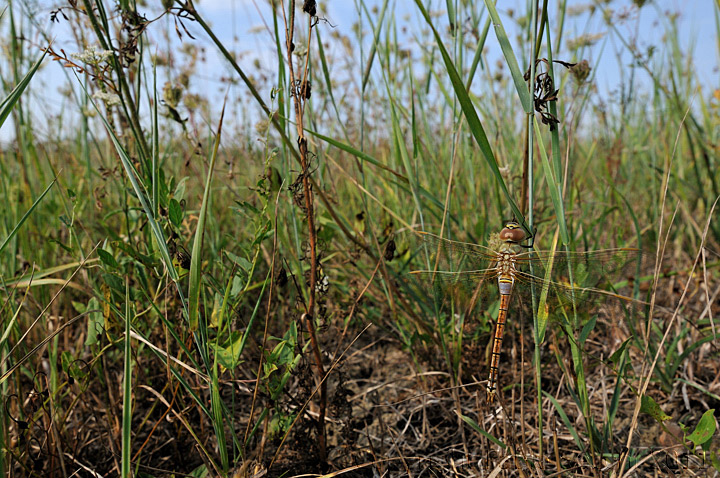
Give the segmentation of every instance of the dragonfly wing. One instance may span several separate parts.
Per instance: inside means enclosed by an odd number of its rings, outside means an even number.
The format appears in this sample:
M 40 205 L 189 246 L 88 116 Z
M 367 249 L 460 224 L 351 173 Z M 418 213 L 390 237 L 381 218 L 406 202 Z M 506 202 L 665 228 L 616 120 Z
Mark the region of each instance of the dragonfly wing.
M 581 287 L 594 287 L 599 283 L 611 277 L 616 278 L 621 272 L 634 273 L 633 269 L 642 265 L 646 258 L 639 249 L 623 248 L 625 249 L 611 249 L 583 252 L 557 251 L 533 251 L 519 254 L 517 259 L 521 269 L 525 272 L 544 279 L 547 275 L 546 270 L 552 270 L 549 275 L 554 282 L 572 284 Z
M 482 271 L 494 266 L 497 261 L 497 253 L 490 249 L 481 245 L 450 240 L 425 232 L 419 232 L 416 236 L 418 240 L 417 249 L 419 258 L 425 263 L 426 269 L 452 272 L 473 271 Z
M 524 280 L 535 284 L 544 282 L 548 277 L 554 284 L 554 288 L 593 288 L 611 279 L 618 279 L 625 275 L 625 279 L 633 277 L 638 267 L 642 267 L 645 258 L 639 249 L 609 249 L 597 251 L 581 252 L 557 251 L 535 251 L 518 254 L 517 260 Z
M 419 286 L 427 292 L 433 292 L 436 299 L 443 303 L 449 298 L 465 305 L 473 306 L 486 297 L 496 292 L 497 287 L 490 283 L 497 277 L 496 267 L 497 255 L 490 249 L 480 245 L 449 240 L 432 234 L 421 232 L 416 235 L 417 241 L 417 259 L 416 263 L 421 264 L 421 270 L 412 271 L 411 275 L 419 280 Z
M 478 285 L 487 286 L 488 282 L 492 279 L 494 270 L 471 271 L 461 271 L 457 272 L 441 271 L 419 270 L 410 272 L 412 276 L 417 278 L 440 293 L 445 292 L 449 293 L 458 290 L 463 290 L 467 291 L 475 289 Z
M 563 306 L 580 305 L 607 300 L 632 304 L 632 299 L 619 294 L 609 282 L 611 279 L 621 279 L 625 273 L 626 285 L 631 282 L 637 268 L 642 266 L 646 258 L 639 249 L 610 249 L 590 252 L 544 251 L 520 254 L 518 259 L 521 270 L 516 273 L 516 287 L 527 292 L 532 285 L 538 295 L 547 292 L 548 303 Z

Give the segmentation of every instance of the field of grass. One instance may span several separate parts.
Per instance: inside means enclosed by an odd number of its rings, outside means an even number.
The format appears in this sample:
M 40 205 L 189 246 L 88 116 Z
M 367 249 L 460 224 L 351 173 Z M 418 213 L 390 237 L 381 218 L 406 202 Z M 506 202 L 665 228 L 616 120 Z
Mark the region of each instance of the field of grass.
M 720 407 L 720 214 L 720 91 L 701 84 L 675 14 L 653 3 L 635 0 L 629 9 L 605 1 L 584 5 L 545 1 L 518 12 L 492 2 L 407 2 L 413 22 L 397 17 L 394 1 L 346 2 L 360 23 L 335 25 L 324 16 L 324 3 L 273 1 L 264 36 L 272 60 L 251 64 L 225 44 L 190 0 L 152 2 L 80 0 L 48 8 L 30 1 L 7 2 L 0 19 L 3 34 L 1 128 L 6 141 L 0 150 L 0 398 L 0 476 L 16 477 L 567 476 L 717 476 L 720 472 L 716 410 Z M 511 217 L 534 234 L 531 251 L 555 251 L 559 272 L 546 262 L 538 267 L 569 290 L 576 307 L 543 287 L 514 294 L 500 358 L 498 391 L 493 402 L 485 401 L 489 362 L 499 304 L 496 284 L 470 284 L 471 295 L 424 281 L 409 272 L 432 267 L 417 231 L 487 246 Z M 192 88 L 208 49 L 220 55 L 232 86 L 223 105 Z M 597 62 L 611 39 L 619 60 L 618 89 L 607 92 L 597 82 Z M 632 35 L 639 13 L 657 15 L 663 43 L 647 46 Z M 566 28 L 574 14 L 604 21 L 604 34 L 571 37 Z M 583 252 L 616 249 L 597 275 L 583 261 L 563 261 Z M 72 33 L 56 43 L 43 30 L 50 16 Z M 697 41 L 717 58 L 720 30 Z M 62 104 L 61 114 L 43 114 L 43 94 Z M 55 91 L 34 87 L 51 70 Z M 585 300 L 582 287 L 600 287 L 599 300 Z M 706 8 L 720 26 L 718 4 Z M 612 263 L 620 253 L 638 260 Z

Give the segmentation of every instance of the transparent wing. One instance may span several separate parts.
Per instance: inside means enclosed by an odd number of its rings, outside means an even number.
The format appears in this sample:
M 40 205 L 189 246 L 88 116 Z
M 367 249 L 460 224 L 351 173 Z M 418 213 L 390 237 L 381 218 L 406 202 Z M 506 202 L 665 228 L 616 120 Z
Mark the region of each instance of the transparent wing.
M 453 268 L 457 267 L 461 270 L 474 271 L 479 271 L 487 269 L 494 265 L 497 260 L 497 254 L 492 250 L 486 247 L 475 244 L 449 240 L 426 232 L 419 232 L 416 237 L 418 238 L 418 248 L 421 256 L 427 252 L 430 262 L 430 268 L 433 269 L 433 264 L 437 262 L 438 265 Z M 451 270 L 449 269 L 437 268 L 440 270 Z
M 645 257 L 640 250 L 628 248 L 581 252 L 559 251 L 530 251 L 518 253 L 515 257 L 517 269 L 514 295 L 523 301 L 529 297 L 533 287 L 537 295 L 546 291 L 549 304 L 567 305 L 573 303 L 577 305 L 606 298 L 622 300 L 626 298 L 605 287 L 610 279 L 626 278 L 631 280 L 637 268 L 642 267 Z M 496 289 L 488 282 L 494 282 L 498 275 L 496 264 L 499 256 L 492 249 L 476 244 L 449 240 L 422 231 L 418 236 L 418 255 L 427 269 L 411 272 L 437 294 L 445 293 L 460 298 L 487 296 L 488 292 L 478 291 L 479 287 L 492 290 Z
M 518 254 L 516 259 L 520 269 L 526 272 L 532 271 L 532 275 L 545 277 L 545 271 L 551 269 L 551 276 L 554 281 L 561 282 L 569 282 L 572 274 L 572 282 L 586 286 L 593 286 L 605 278 L 616 275 L 622 271 L 628 271 L 641 264 L 645 258 L 639 249 L 626 248 L 581 252 L 559 251 L 529 251 Z
M 563 306 L 572 303 L 578 304 L 605 299 L 623 300 L 627 299 L 613 290 L 611 280 L 626 279 L 630 282 L 638 269 L 642 267 L 646 258 L 639 249 L 609 249 L 589 252 L 545 251 L 522 253 L 517 256 L 518 270 L 516 277 L 516 286 L 520 293 L 526 293 L 533 285 L 537 293 L 548 292 L 548 300 L 560 302 Z
M 497 277 L 497 255 L 489 248 L 474 244 L 448 240 L 432 234 L 422 232 L 417 234 L 417 263 L 422 264 L 423 269 L 412 271 L 411 274 L 421 282 L 426 290 L 432 289 L 437 294 L 445 293 L 456 296 L 460 295 L 465 296 L 477 293 L 476 289 L 479 285 L 488 286 L 488 282 Z

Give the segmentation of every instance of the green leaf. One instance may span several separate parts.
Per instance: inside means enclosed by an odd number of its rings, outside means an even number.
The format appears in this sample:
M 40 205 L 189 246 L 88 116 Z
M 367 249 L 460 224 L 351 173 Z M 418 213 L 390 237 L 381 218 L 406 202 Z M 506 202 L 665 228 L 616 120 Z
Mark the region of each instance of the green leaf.
M 716 470 L 720 472 L 720 454 L 714 451 L 710 452 L 710 460 L 712 465 Z
M 102 274 L 102 276 L 105 283 L 112 289 L 117 292 L 122 294 L 124 291 L 124 285 L 122 279 L 113 274 L 109 273 Z
M 580 344 L 584 344 L 589 334 L 594 328 L 596 324 L 596 317 L 594 316 L 585 324 L 580 334 L 579 338 L 579 342 Z
M 185 177 L 180 180 L 174 191 L 173 196 L 176 200 L 181 201 L 184 197 L 186 189 L 186 184 L 188 180 L 188 177 Z
M 192 477 L 193 478 L 206 478 L 209 476 L 209 472 L 206 466 L 206 465 L 203 464 L 191 472 L 188 476 Z
M 222 296 L 217 293 L 214 296 L 213 308 L 211 314 L 209 327 L 217 328 L 221 325 L 222 305 L 223 305 L 222 300 Z
M 168 209 L 169 218 L 173 225 L 177 227 L 180 227 L 183 217 L 183 209 L 179 201 L 174 198 L 172 198 L 169 203 L 169 211 Z
M 260 214 L 260 210 L 251 204 L 245 201 L 235 201 L 239 208 L 235 208 L 236 211 L 242 212 L 248 216 L 252 216 Z
M 245 278 L 240 275 L 235 275 L 233 278 L 232 286 L 230 294 L 234 297 L 238 294 L 244 289 L 246 281 Z
M 716 425 L 714 415 L 714 409 L 710 409 L 705 412 L 701 418 L 693 432 L 684 439 L 690 440 L 695 446 L 701 445 L 707 442 L 711 439 L 716 429 Z
M 621 345 L 609 358 L 611 362 L 617 366 L 626 350 L 628 345 L 633 338 L 632 336 L 624 341 Z
M 119 266 L 118 262 L 115 259 L 111 253 L 102 249 L 97 249 L 97 252 L 100 259 L 104 264 L 111 268 L 118 268 Z
M 96 344 L 98 341 L 98 337 L 104 329 L 104 319 L 102 314 L 100 311 L 101 307 L 96 297 L 92 297 L 89 301 L 85 310 L 91 310 L 95 309 L 97 311 L 88 313 L 88 330 L 84 346 L 88 346 Z
M 239 359 L 242 352 L 242 332 L 233 332 L 227 342 L 221 346 L 217 346 L 211 343 L 210 345 L 214 348 L 217 355 L 217 362 L 225 369 L 232 370 L 242 362 Z
M 246 272 L 252 269 L 252 263 L 246 259 L 233 253 L 228 251 L 226 254 L 230 260 L 238 266 L 241 270 Z
M 658 404 L 654 400 L 653 398 L 647 395 L 643 395 L 641 399 L 641 411 L 648 414 L 658 422 L 661 423 L 673 417 L 664 413 Z

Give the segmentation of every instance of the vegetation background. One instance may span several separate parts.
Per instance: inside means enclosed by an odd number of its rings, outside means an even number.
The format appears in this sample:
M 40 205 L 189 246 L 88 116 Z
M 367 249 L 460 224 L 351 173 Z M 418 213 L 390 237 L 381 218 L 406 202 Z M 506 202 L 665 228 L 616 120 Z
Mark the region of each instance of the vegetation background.
M 237 51 L 222 41 L 191 0 L 151 2 L 84 0 L 45 4 L 27 0 L 6 2 L 0 20 L 3 33 L 0 175 L 0 383 L 2 401 L 0 472 L 3 476 L 73 477 L 150 476 L 623 476 L 720 474 L 715 411 L 720 403 L 720 359 L 718 351 L 719 179 L 720 90 L 699 80 L 705 70 L 680 27 L 682 12 L 666 11 L 661 2 L 524 2 L 514 5 L 462 1 L 346 2 L 357 22 L 335 25 L 323 2 L 261 1 L 263 41 L 258 55 Z M 423 230 L 483 245 L 513 216 L 535 232 L 534 247 L 566 253 L 621 247 L 640 248 L 641 260 L 617 271 L 609 286 L 633 301 L 608 301 L 576 315 L 550 310 L 528 304 L 515 307 L 507 326 L 497 401 L 485 403 L 484 380 L 498 302 L 490 299 L 476 312 L 446 300 L 408 273 L 422 267 L 414 231 Z M 223 63 L 220 102 L 214 89 L 200 88 L 211 54 Z M 597 79 L 599 62 L 615 55 L 618 89 L 608 90 Z M 713 3 L 706 11 L 715 21 L 714 37 L 694 39 L 717 59 L 720 5 Z M 655 16 L 659 43 L 644 43 L 637 27 L 646 14 Z M 568 32 L 573 19 L 603 24 L 603 31 Z M 51 38 L 47 22 L 63 26 L 65 34 Z

